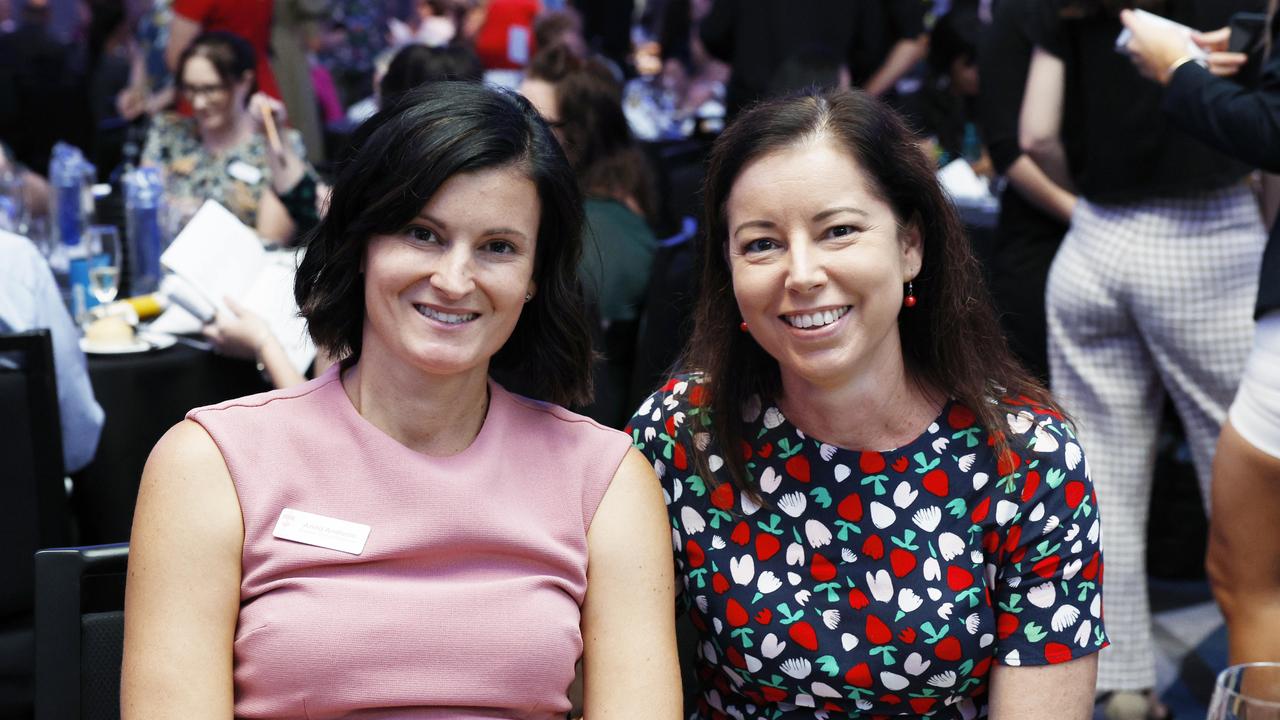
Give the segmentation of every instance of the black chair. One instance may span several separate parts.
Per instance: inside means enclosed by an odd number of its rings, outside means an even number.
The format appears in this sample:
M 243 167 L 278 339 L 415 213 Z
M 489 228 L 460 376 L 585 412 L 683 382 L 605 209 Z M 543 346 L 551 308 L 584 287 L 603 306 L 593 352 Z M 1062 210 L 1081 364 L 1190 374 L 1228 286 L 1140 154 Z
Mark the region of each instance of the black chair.
M 0 437 L 0 555 L 0 659 L 0 717 L 26 717 L 30 714 L 33 664 L 32 615 L 34 584 L 33 556 L 37 549 L 68 544 L 71 540 L 71 517 L 65 490 L 61 432 L 51 337 L 47 329 L 0 336 Z
M 38 720 L 119 720 L 119 694 L 124 633 L 124 592 L 128 559 L 128 543 L 42 550 L 35 555 L 36 585 L 35 633 L 36 639 L 35 716 Z

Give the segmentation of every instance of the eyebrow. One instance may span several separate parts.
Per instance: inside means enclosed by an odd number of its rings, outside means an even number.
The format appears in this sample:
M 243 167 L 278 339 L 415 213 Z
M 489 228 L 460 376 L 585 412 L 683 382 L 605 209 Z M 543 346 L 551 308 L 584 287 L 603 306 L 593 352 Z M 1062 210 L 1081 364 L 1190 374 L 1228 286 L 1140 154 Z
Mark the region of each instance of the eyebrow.
M 523 231 L 508 227 L 497 227 L 484 230 L 481 235 L 485 236 L 500 235 L 508 235 L 517 236 L 524 239 L 528 239 L 528 237 Z M 419 213 L 415 218 L 425 220 L 447 232 L 449 229 L 447 223 L 433 217 L 426 213 Z
M 811 218 L 811 222 L 819 222 L 841 213 L 850 213 L 866 218 L 870 217 L 868 212 L 851 206 L 840 206 L 819 212 Z M 745 229 L 755 228 L 768 229 L 773 229 L 777 227 L 775 223 L 765 220 L 751 220 L 743 223 L 733 230 L 732 236 L 736 236 Z

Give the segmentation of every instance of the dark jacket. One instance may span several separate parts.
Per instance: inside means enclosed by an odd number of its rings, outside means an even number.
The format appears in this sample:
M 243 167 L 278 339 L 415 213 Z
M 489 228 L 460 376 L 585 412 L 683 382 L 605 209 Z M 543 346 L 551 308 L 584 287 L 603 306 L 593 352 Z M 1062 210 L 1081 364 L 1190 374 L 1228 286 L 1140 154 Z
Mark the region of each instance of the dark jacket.
M 1245 88 L 1230 80 L 1214 76 L 1206 69 L 1194 63 L 1184 63 L 1173 75 L 1163 100 L 1163 109 L 1171 122 L 1192 136 L 1234 158 L 1272 173 L 1280 173 L 1280 55 L 1273 55 L 1263 67 L 1259 84 L 1254 88 Z M 1280 307 L 1280 222 L 1272 226 L 1263 258 L 1256 317 Z

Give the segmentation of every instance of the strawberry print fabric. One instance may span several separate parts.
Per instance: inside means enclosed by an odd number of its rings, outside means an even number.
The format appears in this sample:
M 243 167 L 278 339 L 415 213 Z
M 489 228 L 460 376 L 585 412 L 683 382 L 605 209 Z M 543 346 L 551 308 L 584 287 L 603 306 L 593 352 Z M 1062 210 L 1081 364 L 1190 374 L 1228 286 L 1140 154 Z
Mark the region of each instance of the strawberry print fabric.
M 1081 449 L 1069 425 L 1058 414 L 1029 402 L 1011 402 L 1007 420 L 1008 455 L 997 459 L 993 441 L 965 406 L 950 401 L 924 434 L 903 448 L 885 453 L 845 450 L 805 436 L 772 405 L 752 400 L 744 409 L 747 442 L 739 449 L 761 488 L 761 504 L 732 488 L 711 434 L 706 389 L 695 376 L 680 376 L 646 400 L 628 426 L 634 444 L 653 464 L 668 502 L 680 600 L 698 630 L 697 669 L 701 691 L 693 717 L 790 719 L 913 716 L 968 719 L 986 717 L 987 684 L 993 661 L 1015 666 L 1060 663 L 1095 652 L 1107 644 L 1101 613 L 1102 562 L 1096 501 Z M 695 446 L 708 447 L 715 483 L 698 476 L 693 459 Z

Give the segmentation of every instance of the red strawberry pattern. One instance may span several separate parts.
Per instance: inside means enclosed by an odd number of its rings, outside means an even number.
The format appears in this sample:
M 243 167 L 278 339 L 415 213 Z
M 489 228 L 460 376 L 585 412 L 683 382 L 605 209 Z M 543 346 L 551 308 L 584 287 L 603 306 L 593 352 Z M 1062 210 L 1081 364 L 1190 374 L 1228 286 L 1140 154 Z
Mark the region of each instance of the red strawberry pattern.
M 1100 589 L 1103 574 L 1096 500 L 1083 454 L 1069 424 L 1028 399 L 1006 399 L 1009 452 L 997 460 L 992 439 L 968 408 L 950 401 L 920 438 L 893 452 L 865 452 L 839 448 L 806 436 L 768 402 L 747 402 L 744 409 L 746 443 L 738 450 L 762 490 L 758 499 L 730 488 L 706 405 L 707 390 L 695 375 L 674 378 L 642 405 L 626 430 L 659 476 L 668 505 L 681 603 L 699 632 L 697 670 L 701 691 L 691 716 L 700 720 L 870 718 L 908 715 L 967 720 L 986 717 L 987 678 L 992 660 L 1011 666 L 1062 663 L 1105 648 Z M 708 447 L 714 479 L 699 477 L 693 448 Z

